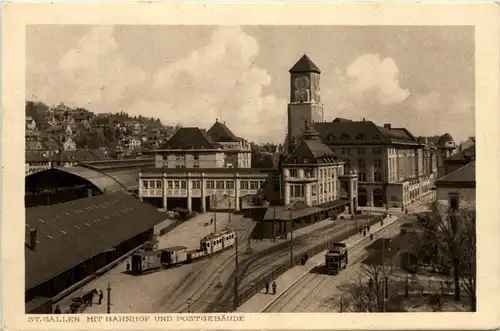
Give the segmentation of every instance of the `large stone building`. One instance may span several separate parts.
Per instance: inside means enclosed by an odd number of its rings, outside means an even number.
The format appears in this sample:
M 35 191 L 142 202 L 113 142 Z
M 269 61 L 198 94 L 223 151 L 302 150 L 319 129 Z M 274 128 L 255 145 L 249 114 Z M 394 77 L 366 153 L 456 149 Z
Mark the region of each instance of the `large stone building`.
M 334 152 L 327 146 L 323 142 L 318 134 L 310 123 L 306 121 L 305 130 L 301 141 L 291 154 L 289 154 L 283 163 L 284 183 L 284 204 L 285 206 L 296 201 L 304 202 L 307 206 L 317 206 L 336 201 L 344 197 L 344 205 L 348 205 L 350 210 L 355 210 L 357 206 L 356 198 L 357 194 L 357 175 L 345 177 L 344 172 L 345 162 L 340 160 Z M 342 195 L 342 190 L 347 194 Z
M 337 118 L 332 122 L 324 122 L 323 115 L 323 107 L 320 96 L 320 70 L 305 54 L 290 70 L 291 85 L 290 102 L 288 106 L 288 124 L 287 147 L 288 153 L 292 153 L 303 135 L 305 128 L 305 121 L 310 121 L 324 142 L 345 164 L 346 171 L 355 170 L 358 174 L 358 206 L 374 206 L 403 207 L 431 191 L 432 184 L 436 177 L 436 158 L 435 151 L 428 148 L 405 128 L 393 128 L 389 123 L 381 127 L 368 120 L 354 121 Z
M 179 129 L 169 140 L 164 149 L 157 149 L 153 151 L 155 158 L 157 168 L 250 168 L 251 164 L 251 151 L 249 143 L 243 139 L 235 136 L 225 124 L 217 120 L 214 124 L 208 131 L 195 127 L 184 127 Z

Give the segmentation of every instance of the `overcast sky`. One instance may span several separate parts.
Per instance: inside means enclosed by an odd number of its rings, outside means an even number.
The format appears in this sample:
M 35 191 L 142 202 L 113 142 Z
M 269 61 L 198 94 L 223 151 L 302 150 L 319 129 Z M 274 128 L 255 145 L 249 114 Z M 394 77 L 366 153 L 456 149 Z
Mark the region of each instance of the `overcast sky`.
M 380 125 L 391 122 L 394 127 L 405 127 L 415 135 L 433 135 L 448 132 L 459 142 L 474 134 L 474 36 L 472 28 L 452 27 L 397 27 L 273 26 L 231 27 L 159 26 L 31 26 L 27 28 L 27 49 L 26 98 L 54 105 L 63 102 L 70 106 L 84 107 L 97 113 L 124 111 L 134 115 L 158 117 L 165 123 L 207 128 L 219 117 L 237 135 L 255 142 L 283 142 L 286 125 L 286 112 L 289 95 L 289 69 L 306 52 L 322 71 L 321 90 L 326 122 L 338 117 L 359 120 L 364 117 Z

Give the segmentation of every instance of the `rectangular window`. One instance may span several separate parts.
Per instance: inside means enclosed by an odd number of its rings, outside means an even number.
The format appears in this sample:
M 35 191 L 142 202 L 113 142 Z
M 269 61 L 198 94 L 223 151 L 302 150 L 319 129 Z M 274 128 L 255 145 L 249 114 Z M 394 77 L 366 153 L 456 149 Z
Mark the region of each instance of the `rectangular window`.
M 156 181 L 156 189 L 160 189 L 162 187 L 161 182 L 162 181 Z
M 257 190 L 258 188 L 258 181 L 250 181 L 250 189 L 253 190 Z
M 234 189 L 234 181 L 226 181 L 226 189 L 232 189 L 230 190 Z
M 289 171 L 291 179 L 292 178 L 297 178 L 298 176 L 298 171 L 295 169 L 290 169 Z
M 312 196 L 316 196 L 317 194 L 317 186 L 315 185 L 311 185 Z
M 247 181 L 240 181 L 240 189 L 247 190 L 248 190 L 249 186 L 249 182 Z
M 192 188 L 195 189 L 200 189 L 201 187 L 201 182 L 198 180 L 194 180 L 196 181 L 192 181 Z
M 382 148 L 373 148 L 373 154 L 382 154 Z
M 170 181 L 170 180 L 166 183 L 168 184 L 168 188 L 171 189 L 173 188 L 173 181 Z
M 224 189 L 224 181 L 216 181 L 216 189 Z
M 194 160 L 199 160 L 199 155 L 198 154 L 194 154 L 193 157 Z
M 174 187 L 175 189 L 179 189 L 180 187 L 180 182 L 178 181 L 174 181 Z
M 459 195 L 458 193 L 451 193 L 450 192 L 449 197 L 450 208 L 454 210 L 458 209 L 459 207 L 460 202 Z
M 214 181 L 213 180 L 210 180 L 206 181 L 206 188 L 209 189 L 214 189 L 215 187 Z
M 381 168 L 382 166 L 382 160 L 380 159 L 374 159 L 373 162 L 374 167 L 377 168 Z
M 265 181 L 260 181 L 259 184 L 259 188 L 261 188 L 261 189 L 265 187 Z
M 149 181 L 145 180 L 143 180 L 143 187 L 144 189 L 148 189 L 149 187 Z
M 176 160 L 179 161 L 183 161 L 185 157 L 184 155 L 178 155 L 180 154 L 176 155 Z
M 361 171 L 365 169 L 365 160 L 363 159 L 359 159 L 358 162 L 358 167 L 359 171 Z

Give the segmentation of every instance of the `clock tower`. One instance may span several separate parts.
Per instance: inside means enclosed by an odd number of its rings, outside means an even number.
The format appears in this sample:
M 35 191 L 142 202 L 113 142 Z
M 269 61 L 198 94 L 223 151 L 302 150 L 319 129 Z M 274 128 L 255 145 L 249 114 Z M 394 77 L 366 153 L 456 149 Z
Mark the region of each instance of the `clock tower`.
M 323 122 L 323 107 L 321 103 L 320 90 L 320 69 L 311 61 L 307 55 L 303 55 L 297 63 L 289 70 L 290 74 L 290 101 L 288 105 L 288 148 L 290 149 L 301 140 L 305 127 L 305 121 L 312 123 L 319 122 Z M 288 149 L 288 154 L 292 151 Z

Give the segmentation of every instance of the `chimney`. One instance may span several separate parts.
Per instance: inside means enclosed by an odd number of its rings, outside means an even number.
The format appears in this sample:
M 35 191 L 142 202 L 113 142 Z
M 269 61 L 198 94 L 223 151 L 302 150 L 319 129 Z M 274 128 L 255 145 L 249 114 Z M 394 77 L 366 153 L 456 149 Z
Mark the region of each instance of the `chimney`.
M 30 228 L 30 241 L 29 246 L 32 251 L 36 251 L 37 241 L 37 229 L 35 228 Z
M 384 124 L 384 128 L 391 129 L 391 124 Z

